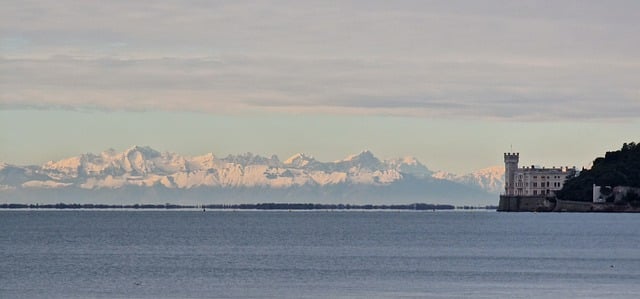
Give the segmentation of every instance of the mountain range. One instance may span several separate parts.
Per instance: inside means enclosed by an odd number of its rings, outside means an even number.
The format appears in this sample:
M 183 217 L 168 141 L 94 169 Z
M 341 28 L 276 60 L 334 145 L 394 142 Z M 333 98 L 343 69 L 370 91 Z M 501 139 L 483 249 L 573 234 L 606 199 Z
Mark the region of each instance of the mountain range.
M 504 181 L 504 168 L 498 166 L 463 175 L 457 175 L 441 171 L 434 172 L 412 157 L 384 160 L 380 160 L 367 150 L 334 162 L 322 162 L 302 152 L 282 161 L 277 156 L 265 157 L 249 153 L 219 158 L 212 153 L 188 158 L 175 153 L 157 151 L 147 146 L 134 146 L 122 152 L 110 149 L 98 154 L 90 153 L 57 161 L 50 161 L 40 166 L 20 166 L 0 163 L 0 201 L 22 203 L 54 203 L 58 202 L 93 203 L 152 203 L 165 202 L 186 204 L 202 203 L 313 202 L 324 203 L 385 204 L 423 202 L 475 205 L 495 204 Z

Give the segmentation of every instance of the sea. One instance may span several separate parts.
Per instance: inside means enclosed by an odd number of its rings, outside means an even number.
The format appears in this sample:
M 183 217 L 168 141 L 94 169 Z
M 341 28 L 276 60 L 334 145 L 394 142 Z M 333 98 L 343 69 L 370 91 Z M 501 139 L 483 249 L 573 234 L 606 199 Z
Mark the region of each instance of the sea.
M 0 210 L 0 298 L 515 298 L 638 298 L 640 294 L 640 214 L 507 213 L 476 211 L 206 211 L 34 210 Z

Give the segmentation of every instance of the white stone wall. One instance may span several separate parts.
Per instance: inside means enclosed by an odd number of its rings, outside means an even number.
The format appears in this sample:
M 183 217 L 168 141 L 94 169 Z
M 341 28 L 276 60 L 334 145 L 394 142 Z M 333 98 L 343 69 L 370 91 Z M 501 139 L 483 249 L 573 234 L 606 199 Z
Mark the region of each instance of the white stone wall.
M 561 190 L 567 178 L 573 176 L 575 173 L 575 169 L 563 168 L 546 168 L 524 167 L 518 169 L 515 173 L 515 195 L 530 196 L 547 195 L 552 196 L 559 190 Z

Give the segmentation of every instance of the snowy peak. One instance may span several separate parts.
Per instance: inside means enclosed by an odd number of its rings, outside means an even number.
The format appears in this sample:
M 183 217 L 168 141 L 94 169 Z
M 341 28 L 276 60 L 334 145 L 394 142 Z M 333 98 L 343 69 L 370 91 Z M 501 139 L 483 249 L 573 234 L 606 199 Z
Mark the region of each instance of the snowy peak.
M 190 170 L 203 170 L 212 169 L 216 167 L 217 163 L 215 155 L 212 153 L 207 153 L 207 154 L 200 156 L 198 156 L 191 158 L 188 165 Z
M 373 159 L 377 160 L 371 151 L 367 150 L 364 150 L 358 154 L 350 155 L 341 161 L 344 162 L 348 162 L 364 160 L 368 160 Z
M 411 175 L 415 177 L 421 178 L 432 177 L 433 172 L 424 165 L 418 161 L 415 157 L 407 156 L 403 158 L 388 160 L 384 162 L 390 167 L 396 169 L 398 172 Z
M 78 174 L 82 172 L 86 166 L 91 164 L 91 162 L 95 156 L 88 154 L 84 154 L 79 156 L 65 159 L 58 161 L 50 161 L 41 167 L 45 170 L 49 170 L 54 171 L 62 175 L 74 177 L 78 176 Z
M 497 194 L 501 192 L 504 187 L 504 180 L 505 182 L 504 173 L 505 171 L 504 166 L 494 166 L 485 168 L 464 176 L 463 177 L 462 183 L 474 183 L 481 188 L 489 192 Z
M 477 176 L 486 176 L 499 177 L 504 176 L 505 169 L 503 165 L 498 165 L 496 166 L 488 167 L 477 171 L 473 173 Z
M 445 171 L 440 170 L 435 172 L 432 175 L 433 178 L 443 180 L 457 180 L 455 179 L 459 176 L 455 174 Z
M 161 153 L 148 146 L 140 146 L 136 145 L 124 151 L 124 155 L 128 157 L 131 156 L 138 156 L 138 155 L 146 159 L 150 159 L 158 157 L 162 154 Z
M 398 160 L 401 164 L 410 165 L 417 165 L 421 163 L 414 157 L 412 156 L 406 156 L 401 159 L 398 159 Z
M 42 166 L 42 170 L 48 173 L 53 177 L 59 179 L 75 179 L 88 176 L 122 175 L 126 173 L 133 175 L 144 175 L 148 173 L 183 171 L 187 170 L 186 160 L 178 155 L 171 153 L 161 153 L 147 146 L 135 146 L 119 153 L 112 149 L 109 149 L 97 155 L 90 153 L 57 161 L 50 161 Z
M 494 166 L 486 168 L 464 175 L 458 175 L 443 171 L 439 171 L 432 174 L 432 177 L 437 179 L 453 181 L 467 185 L 478 187 L 490 193 L 499 194 L 502 190 L 504 186 L 504 166 Z
M 304 153 L 297 153 L 286 160 L 282 163 L 285 165 L 297 168 L 302 168 L 316 161 L 313 157 Z
M 226 163 L 231 163 L 240 165 L 244 167 L 251 165 L 259 165 L 278 166 L 281 164 L 277 156 L 274 155 L 270 158 L 263 157 L 259 155 L 254 155 L 253 153 L 247 152 L 248 153 L 237 155 L 229 155 L 221 160 Z
M 335 163 L 341 166 L 351 168 L 353 167 L 366 169 L 371 170 L 378 170 L 383 168 L 380 160 L 374 156 L 372 152 L 368 150 L 365 150 L 358 154 L 349 156 L 342 160 Z
M 147 187 L 162 186 L 166 188 L 186 189 L 199 187 L 218 188 L 250 188 L 254 187 L 279 189 L 300 186 L 354 185 L 363 186 L 384 186 L 412 178 L 434 182 L 433 178 L 450 181 L 497 193 L 503 188 L 504 176 L 503 167 L 492 167 L 465 175 L 457 175 L 441 172 L 433 172 L 412 156 L 381 161 L 372 152 L 367 150 L 334 162 L 320 162 L 310 155 L 302 153 L 296 154 L 282 162 L 274 155 L 269 158 L 249 153 L 218 158 L 212 153 L 199 156 L 187 157 L 168 152 L 160 152 L 148 146 L 134 146 L 121 152 L 109 148 L 99 154 L 88 153 L 56 161 L 50 161 L 41 166 L 21 167 L 0 163 L 0 184 L 4 190 L 26 188 L 60 188 L 73 187 L 85 189 L 109 188 L 114 189 L 130 186 Z
M 125 151 L 123 154 L 124 169 L 129 172 L 142 175 L 155 170 L 155 163 L 153 163 L 152 159 L 157 158 L 161 156 L 160 152 L 157 151 L 147 146 L 133 146 Z
M 147 146 L 134 146 L 124 151 L 118 164 L 120 164 L 125 171 L 134 175 L 145 175 L 149 173 L 159 172 L 164 173 L 169 173 L 177 171 L 186 171 L 187 169 L 186 160 L 177 154 L 171 153 L 161 153 Z

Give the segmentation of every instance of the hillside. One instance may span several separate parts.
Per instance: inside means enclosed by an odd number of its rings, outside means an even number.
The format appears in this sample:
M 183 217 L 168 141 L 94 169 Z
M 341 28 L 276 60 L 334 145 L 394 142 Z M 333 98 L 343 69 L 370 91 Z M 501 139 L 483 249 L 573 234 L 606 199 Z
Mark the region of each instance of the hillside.
M 606 153 L 604 157 L 599 157 L 594 160 L 592 168 L 588 170 L 583 170 L 580 175 L 566 182 L 562 190 L 557 194 L 559 199 L 577 201 L 591 201 L 593 184 L 601 186 L 623 186 L 640 187 L 640 144 L 633 143 L 625 143 L 620 150 Z

